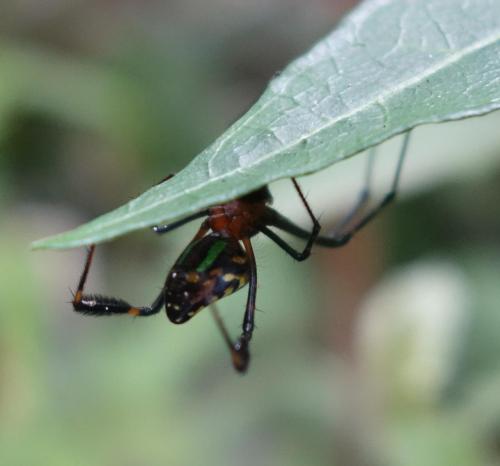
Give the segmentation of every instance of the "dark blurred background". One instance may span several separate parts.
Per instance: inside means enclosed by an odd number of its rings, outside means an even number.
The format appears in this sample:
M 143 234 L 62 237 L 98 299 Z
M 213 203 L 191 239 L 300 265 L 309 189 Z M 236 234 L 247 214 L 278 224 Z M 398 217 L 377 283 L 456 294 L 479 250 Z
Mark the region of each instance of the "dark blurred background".
M 500 114 L 414 130 L 399 200 L 343 250 L 316 249 L 311 260 L 298 264 L 264 239 L 255 238 L 259 275 L 257 330 L 252 345 L 253 360 L 249 373 L 242 378 L 233 372 L 228 355 L 208 312 L 203 312 L 185 326 L 171 326 L 163 314 L 147 319 L 93 319 L 74 314 L 69 303 L 84 261 L 84 250 L 31 252 L 30 241 L 74 227 L 128 201 L 188 162 L 250 106 L 272 76 L 328 32 L 355 2 L 350 0 L 274 1 L 211 0 L 158 1 L 2 0 L 0 19 L 0 461 L 2 465 L 285 465 L 500 465 L 500 254 Z M 88 290 L 122 297 L 136 304 L 150 304 L 168 270 L 197 227 L 193 225 L 161 238 L 143 230 L 99 247 Z M 361 155 L 301 181 L 326 230 L 354 202 L 362 185 L 365 156 Z M 377 153 L 375 196 L 381 196 L 392 175 L 400 140 L 384 143 Z M 271 185 L 279 209 L 305 226 L 308 220 L 288 180 Z M 238 335 L 247 293 L 241 292 L 222 301 L 220 308 L 233 335 Z

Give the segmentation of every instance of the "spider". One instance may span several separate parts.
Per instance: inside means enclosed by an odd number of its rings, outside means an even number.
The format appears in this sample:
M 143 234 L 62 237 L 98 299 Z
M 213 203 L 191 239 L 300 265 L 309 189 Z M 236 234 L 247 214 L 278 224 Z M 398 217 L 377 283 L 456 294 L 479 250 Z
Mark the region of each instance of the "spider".
M 205 217 L 198 231 L 172 267 L 158 296 L 150 306 L 136 307 L 121 299 L 93 294 L 84 294 L 84 288 L 96 246 L 90 245 L 86 260 L 72 303 L 75 312 L 97 316 L 120 314 L 145 317 L 158 313 L 164 305 L 169 320 L 175 324 L 185 323 L 203 308 L 247 285 L 249 287 L 241 334 L 235 341 L 231 339 L 217 310 L 211 306 L 212 313 L 230 352 L 234 368 L 242 373 L 247 370 L 250 359 L 249 344 L 253 336 L 256 306 L 257 268 L 251 238 L 261 232 L 298 262 L 309 258 L 313 244 L 333 248 L 343 246 L 395 198 L 402 166 L 410 137 L 408 132 L 404 137 L 391 187 L 381 201 L 363 214 L 359 215 L 369 199 L 369 190 L 374 152 L 370 152 L 365 184 L 357 202 L 330 235 L 320 235 L 320 226 L 295 178 L 291 178 L 294 187 L 312 222 L 312 231 L 306 231 L 270 207 L 272 197 L 267 187 L 263 187 L 241 197 L 196 213 L 171 224 L 154 226 L 153 231 L 158 234 L 164 234 L 198 218 Z M 297 250 L 269 227 L 281 230 L 306 241 L 304 250 Z

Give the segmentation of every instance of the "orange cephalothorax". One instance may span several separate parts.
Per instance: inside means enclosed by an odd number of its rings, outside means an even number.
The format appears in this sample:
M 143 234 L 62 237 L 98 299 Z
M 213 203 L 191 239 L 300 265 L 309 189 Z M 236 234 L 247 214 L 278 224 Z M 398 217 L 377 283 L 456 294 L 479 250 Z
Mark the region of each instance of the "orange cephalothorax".
M 211 229 L 225 237 L 231 237 L 239 240 L 253 236 L 259 232 L 258 226 L 265 223 L 264 217 L 267 204 L 271 202 L 272 198 L 266 186 L 247 195 L 224 204 L 212 207 L 209 211 L 209 225 Z

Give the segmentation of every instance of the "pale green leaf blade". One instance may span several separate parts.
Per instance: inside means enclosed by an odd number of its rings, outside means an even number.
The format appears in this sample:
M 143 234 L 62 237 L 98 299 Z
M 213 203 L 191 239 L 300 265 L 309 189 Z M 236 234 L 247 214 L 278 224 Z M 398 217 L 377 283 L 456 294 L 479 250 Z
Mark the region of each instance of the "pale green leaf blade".
M 150 190 L 127 204 L 72 231 L 34 243 L 37 248 L 66 248 L 104 241 L 137 229 L 173 220 L 220 202 L 226 201 L 281 178 L 311 173 L 359 152 L 392 136 L 425 123 L 448 121 L 486 113 L 500 108 L 500 0 L 373 0 L 366 1 L 344 19 L 337 29 L 285 69 L 281 75 L 272 80 L 261 98 L 245 115 L 171 180 Z

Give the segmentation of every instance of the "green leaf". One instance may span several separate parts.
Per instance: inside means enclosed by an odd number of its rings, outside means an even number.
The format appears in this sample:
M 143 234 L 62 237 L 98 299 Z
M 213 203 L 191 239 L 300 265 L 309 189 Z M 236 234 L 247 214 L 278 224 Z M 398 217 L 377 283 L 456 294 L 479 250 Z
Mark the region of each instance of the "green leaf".
M 371 0 L 363 3 L 341 22 L 337 29 L 292 63 L 277 77 L 272 80 L 262 96 L 246 114 L 172 179 L 151 189 L 125 205 L 74 230 L 34 243 L 34 248 L 66 248 L 104 241 L 137 229 L 174 220 L 214 204 L 227 201 L 278 179 L 312 173 L 421 124 L 458 119 L 486 113 L 500 108 L 500 2 L 496 0 Z

